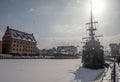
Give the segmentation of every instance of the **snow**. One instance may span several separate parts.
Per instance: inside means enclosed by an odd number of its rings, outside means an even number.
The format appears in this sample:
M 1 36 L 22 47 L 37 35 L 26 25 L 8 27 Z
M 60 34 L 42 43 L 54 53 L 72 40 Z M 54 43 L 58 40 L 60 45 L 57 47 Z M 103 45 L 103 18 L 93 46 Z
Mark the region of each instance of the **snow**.
M 11 29 L 10 31 L 12 34 L 11 33 L 12 38 L 24 40 L 29 41 L 36 42 L 35 39 L 34 39 L 32 34 L 30 34 L 22 32 L 16 31 Z
M 117 78 L 118 82 L 120 82 L 120 70 L 119 65 L 115 66 L 118 68 L 116 68 L 117 74 Z
M 85 68 L 81 68 L 81 67 L 76 71 L 75 76 L 75 80 L 78 80 L 77 81 L 78 82 L 81 80 L 81 82 L 91 82 L 95 80 L 99 75 L 101 75 L 102 72 L 103 74 L 104 69 L 94 70 L 89 69 Z M 76 81 L 75 81 L 75 82 L 76 82 Z
M 96 82 L 113 82 L 112 78 L 111 77 L 113 76 L 111 76 L 113 69 L 113 62 L 111 62 L 110 65 L 110 67 L 105 69 L 105 71 L 102 75 L 99 80 L 96 80 Z M 120 82 L 120 69 L 117 63 L 115 64 L 116 66 L 115 65 L 116 69 L 116 81 L 114 82 Z
M 102 75 L 99 80 L 95 81 L 98 82 L 111 82 L 111 73 L 112 69 L 109 67 L 108 69 L 106 68 L 104 73 Z
M 103 73 L 103 69 L 98 70 L 94 70 L 83 68 L 81 66 L 81 59 L 4 59 L 0 60 L 0 82 L 92 82 L 102 71 Z

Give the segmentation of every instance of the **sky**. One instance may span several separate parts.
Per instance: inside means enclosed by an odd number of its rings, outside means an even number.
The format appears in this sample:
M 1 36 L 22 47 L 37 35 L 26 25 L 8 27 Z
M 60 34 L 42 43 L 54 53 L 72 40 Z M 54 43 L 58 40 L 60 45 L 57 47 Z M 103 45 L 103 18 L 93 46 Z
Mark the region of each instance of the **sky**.
M 89 0 L 0 0 L 0 39 L 2 39 L 2 35 L 3 36 L 7 26 L 11 26 L 9 27 L 15 29 L 22 31 L 28 32 L 29 33 L 33 33 L 37 41 L 37 47 L 41 49 L 46 48 L 50 48 L 58 46 L 71 45 L 80 46 L 80 47 L 84 44 L 80 43 L 85 41 L 81 38 L 88 36 L 87 35 L 86 29 L 88 27 L 84 24 L 88 22 L 89 22 L 90 16 L 89 4 Z M 103 35 L 103 37 L 101 38 L 99 38 L 103 46 L 108 46 L 110 42 L 111 43 L 119 43 L 120 41 L 120 5 L 119 7 L 120 0 L 99 0 L 97 1 L 102 1 L 104 4 L 103 11 L 98 13 L 99 14 L 94 15 L 94 19 L 98 21 L 99 22 L 97 26 L 97 34 L 99 35 Z M 100 9 L 95 9 L 98 10 Z

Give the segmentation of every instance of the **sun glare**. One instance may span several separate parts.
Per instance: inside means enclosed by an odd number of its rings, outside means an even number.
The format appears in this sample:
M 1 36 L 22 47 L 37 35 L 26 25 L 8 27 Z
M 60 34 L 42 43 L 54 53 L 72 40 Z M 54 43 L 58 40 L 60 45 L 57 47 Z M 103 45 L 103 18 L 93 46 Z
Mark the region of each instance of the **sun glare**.
M 92 0 L 93 13 L 94 15 L 98 15 L 103 13 L 105 9 L 105 4 L 104 0 Z

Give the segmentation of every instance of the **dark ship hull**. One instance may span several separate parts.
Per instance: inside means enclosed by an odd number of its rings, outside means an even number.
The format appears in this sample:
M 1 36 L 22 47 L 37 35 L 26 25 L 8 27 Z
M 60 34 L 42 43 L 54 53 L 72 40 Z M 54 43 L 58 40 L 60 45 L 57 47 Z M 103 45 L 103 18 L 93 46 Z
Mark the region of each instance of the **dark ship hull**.
M 87 51 L 83 51 L 85 57 L 85 55 L 90 56 L 91 57 L 86 58 L 84 61 L 84 62 L 83 66 L 89 68 L 96 69 L 105 67 L 104 66 L 104 62 L 103 61 L 104 59 L 102 55 L 103 55 L 103 51 L 101 50 L 91 50 Z M 89 54 L 89 52 L 90 52 L 90 53 Z M 84 57 L 83 56 L 83 58 L 84 58 Z
M 89 40 L 91 41 L 86 42 L 85 46 L 83 48 L 83 53 L 82 58 L 83 66 L 88 68 L 95 69 L 103 68 L 104 66 L 104 53 L 103 46 L 101 46 L 99 41 L 93 40 Z

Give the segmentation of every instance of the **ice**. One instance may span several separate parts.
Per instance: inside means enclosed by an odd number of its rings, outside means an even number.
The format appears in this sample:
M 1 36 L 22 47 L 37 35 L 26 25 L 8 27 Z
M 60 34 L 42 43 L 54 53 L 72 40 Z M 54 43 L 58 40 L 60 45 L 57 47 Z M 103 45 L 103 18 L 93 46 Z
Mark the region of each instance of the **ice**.
M 103 70 L 104 69 L 96 70 L 92 70 L 84 68 L 82 68 L 81 59 L 2 59 L 4 60 L 0 60 L 0 82 L 92 82 Z

